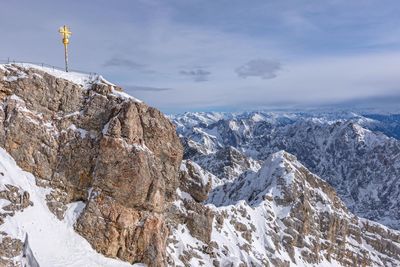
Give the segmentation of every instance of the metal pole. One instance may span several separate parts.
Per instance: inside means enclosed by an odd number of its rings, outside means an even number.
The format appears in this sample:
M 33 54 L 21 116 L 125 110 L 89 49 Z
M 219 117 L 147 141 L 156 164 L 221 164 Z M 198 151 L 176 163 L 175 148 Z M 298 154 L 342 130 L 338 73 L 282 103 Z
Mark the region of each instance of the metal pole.
M 64 49 L 65 65 L 65 71 L 68 72 L 68 50 L 69 38 L 71 35 L 72 34 L 69 29 L 65 24 L 64 26 L 59 29 L 59 33 L 61 33 L 63 38 L 62 41 L 64 45 Z
M 68 47 L 65 43 L 64 48 L 65 46 L 65 69 L 67 73 L 68 71 L 68 48 L 66 47 Z

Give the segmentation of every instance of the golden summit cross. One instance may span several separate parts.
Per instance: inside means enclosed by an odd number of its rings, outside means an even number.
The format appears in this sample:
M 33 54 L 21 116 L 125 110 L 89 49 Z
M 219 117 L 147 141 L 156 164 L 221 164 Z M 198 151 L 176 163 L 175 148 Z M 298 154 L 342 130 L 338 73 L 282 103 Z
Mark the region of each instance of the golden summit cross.
M 65 63 L 65 69 L 67 73 L 68 71 L 68 51 L 69 37 L 70 37 L 72 33 L 68 27 L 69 26 L 64 25 L 64 26 L 59 28 L 59 32 L 62 36 L 63 37 L 62 41 L 64 45 Z

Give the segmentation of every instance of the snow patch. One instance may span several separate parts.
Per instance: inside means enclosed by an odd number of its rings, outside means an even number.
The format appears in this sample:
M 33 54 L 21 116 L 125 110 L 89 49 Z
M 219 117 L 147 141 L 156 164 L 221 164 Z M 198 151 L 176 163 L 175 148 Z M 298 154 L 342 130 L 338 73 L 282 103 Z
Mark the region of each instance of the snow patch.
M 76 201 L 78 202 L 74 202 L 67 205 L 67 209 L 64 215 L 64 220 L 67 224 L 68 226 L 73 227 L 79 217 L 83 211 L 86 206 L 86 204 L 82 201 Z
M 131 267 L 133 266 L 129 263 L 114 259 L 107 258 L 93 250 L 89 243 L 72 228 L 73 223 L 82 209 L 83 204 L 78 202 L 70 203 L 67 213 L 67 218 L 63 221 L 58 220 L 56 216 L 48 209 L 45 199 L 49 189 L 42 188 L 37 186 L 33 175 L 20 169 L 12 158 L 4 149 L 0 148 L 0 171 L 4 173 L 0 181 L 0 186 L 4 186 L 4 184 L 11 184 L 29 192 L 30 200 L 35 204 L 27 208 L 11 217 L 6 217 L 4 224 L 0 225 L 0 231 L 3 231 L 12 237 L 23 241 L 27 233 L 29 236 L 29 242 L 34 256 L 41 267 L 61 267 L 65 266 L 74 267 L 90 266 L 97 267 Z M 145 266 L 140 264 L 135 266 Z

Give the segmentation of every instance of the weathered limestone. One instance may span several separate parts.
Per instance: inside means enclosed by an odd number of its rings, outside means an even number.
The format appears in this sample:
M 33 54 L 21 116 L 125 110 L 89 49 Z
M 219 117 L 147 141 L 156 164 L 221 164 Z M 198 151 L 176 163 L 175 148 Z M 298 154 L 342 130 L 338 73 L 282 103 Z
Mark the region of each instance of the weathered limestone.
M 86 201 L 87 205 L 76 225 L 76 230 L 90 242 L 94 249 L 110 257 L 115 257 L 132 262 L 143 262 L 151 266 L 163 266 L 165 262 L 165 244 L 168 233 L 164 220 L 164 213 L 173 199 L 179 183 L 178 172 L 182 156 L 182 148 L 172 123 L 159 111 L 133 99 L 113 93 L 117 88 L 100 78 L 89 83 L 87 88 L 64 79 L 58 78 L 43 71 L 32 68 L 25 68 L 15 65 L 5 65 L 6 70 L 0 68 L 0 146 L 4 147 L 13 157 L 21 168 L 34 174 L 39 185 L 53 187 L 53 192 L 47 196 L 49 208 L 61 219 L 65 210 L 65 204 L 75 201 Z
M 17 239 L 13 239 L 3 233 L 0 232 L 0 267 L 16 267 L 21 265 L 16 261 L 13 258 L 20 255 L 22 252 L 23 245 L 22 241 L 21 241 Z
M 181 169 L 179 174 L 180 186 L 181 190 L 191 195 L 195 201 L 200 202 L 204 201 L 208 198 L 208 194 L 211 189 L 211 174 L 207 173 L 199 166 L 195 163 L 189 160 L 182 161 Z

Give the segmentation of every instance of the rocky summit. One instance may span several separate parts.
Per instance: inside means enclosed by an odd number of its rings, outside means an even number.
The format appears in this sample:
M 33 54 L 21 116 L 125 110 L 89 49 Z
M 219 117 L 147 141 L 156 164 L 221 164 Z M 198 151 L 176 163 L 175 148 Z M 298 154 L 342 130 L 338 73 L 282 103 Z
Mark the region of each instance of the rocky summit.
M 160 112 L 125 94 L 119 88 L 105 80 L 100 76 L 69 74 L 31 66 L 13 65 L 3 65 L 0 70 L 0 99 L 1 103 L 0 118 L 0 144 L 13 158 L 22 169 L 33 174 L 38 185 L 50 189 L 46 197 L 46 202 L 49 208 L 59 219 L 63 219 L 69 203 L 84 202 L 85 206 L 74 226 L 75 230 L 87 240 L 95 250 L 109 257 L 115 257 L 132 263 L 141 262 L 153 266 L 163 266 L 166 259 L 165 243 L 168 235 L 168 230 L 164 219 L 166 207 L 173 201 L 176 189 L 179 183 L 178 172 L 182 157 L 182 148 L 172 123 Z M 29 197 L 23 192 L 22 203 L 9 208 L 15 211 L 29 205 Z M 8 196 L 25 189 L 14 189 L 13 185 L 4 185 L 8 188 L 2 194 L 14 203 Z
M 251 117 L 253 124 L 239 123 L 235 118 L 225 119 L 218 114 L 188 115 L 172 118 L 178 127 L 179 139 L 174 123 L 160 112 L 126 93 L 100 76 L 65 72 L 27 64 L 4 64 L 0 69 L 0 266 L 56 267 L 61 266 L 217 266 L 400 266 L 400 232 L 358 216 L 364 213 L 369 219 L 382 218 L 395 223 L 398 215 L 386 213 L 376 205 L 386 203 L 393 212 L 397 203 L 391 196 L 395 195 L 398 146 L 397 140 L 373 133 L 354 123 L 337 123 L 293 129 L 296 125 L 289 116 L 272 124 L 256 115 Z M 361 192 L 372 192 L 372 187 L 380 178 L 384 168 L 391 173 L 386 178 L 393 187 L 383 187 L 386 198 L 380 192 L 367 198 Z M 359 162 L 353 163 L 358 154 L 373 163 L 368 168 Z M 335 136 L 329 143 L 311 136 Z M 341 160 L 353 162 L 337 165 Z M 351 187 L 347 188 L 345 181 L 350 181 Z M 364 210 L 372 203 L 370 212 Z M 362 180 L 366 174 L 370 179 Z

